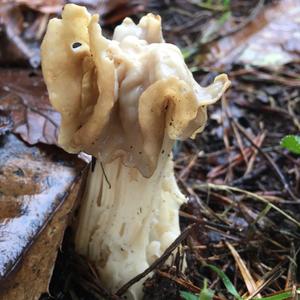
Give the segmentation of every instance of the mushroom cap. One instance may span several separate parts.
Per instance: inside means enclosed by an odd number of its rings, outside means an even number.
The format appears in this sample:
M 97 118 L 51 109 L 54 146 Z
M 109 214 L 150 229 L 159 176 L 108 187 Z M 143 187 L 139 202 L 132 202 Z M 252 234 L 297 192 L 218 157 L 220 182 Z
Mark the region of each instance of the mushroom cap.
M 205 88 L 197 84 L 185 63 L 180 51 L 176 46 L 163 42 L 160 17 L 149 14 L 144 16 L 137 25 L 129 18 L 124 19 L 123 23 L 116 27 L 112 41 L 103 37 L 98 15 L 90 16 L 86 9 L 72 4 L 66 4 L 61 19 L 51 19 L 41 48 L 42 60 L 42 68 L 51 103 L 63 115 L 59 138 L 59 143 L 66 151 L 73 152 L 83 151 L 98 157 L 105 163 L 121 156 L 124 165 L 137 168 L 146 177 L 150 177 L 156 168 L 164 140 L 186 139 L 193 136 L 203 129 L 207 118 L 206 106 L 217 101 L 229 86 L 230 82 L 225 74 L 219 75 L 211 85 Z
M 42 68 L 49 95 L 50 100 L 55 109 L 61 113 L 62 117 L 62 121 L 59 139 L 59 143 L 64 147 L 70 143 L 74 134 L 78 127 L 79 123 L 78 116 L 81 110 L 81 99 L 83 75 L 90 56 L 89 43 L 88 27 L 91 17 L 85 8 L 70 3 L 63 11 L 61 20 L 56 18 L 50 20 L 46 34 L 41 45 L 42 63 Z M 76 48 L 79 42 L 81 46 Z

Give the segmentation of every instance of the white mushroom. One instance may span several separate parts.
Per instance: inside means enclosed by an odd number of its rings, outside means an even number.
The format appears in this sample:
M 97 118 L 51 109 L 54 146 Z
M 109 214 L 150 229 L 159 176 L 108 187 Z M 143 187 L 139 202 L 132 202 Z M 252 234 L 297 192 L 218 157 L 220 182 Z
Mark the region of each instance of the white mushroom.
M 149 14 L 142 18 L 137 26 L 128 17 L 115 29 L 113 40 L 106 39 L 102 34 L 97 15 L 91 17 L 85 9 L 69 3 L 64 9 L 61 20 L 55 19 L 50 21 L 42 46 L 42 68 L 52 104 L 62 115 L 62 122 L 59 140 L 60 144 L 66 151 L 73 152 L 83 151 L 97 157 L 95 169 L 90 171 L 85 193 L 82 202 L 76 239 L 76 248 L 78 252 L 88 257 L 96 266 L 102 280 L 108 288 L 114 291 L 145 269 L 164 252 L 180 233 L 178 211 L 181 205 L 186 199 L 177 186 L 174 174 L 171 150 L 176 139 L 182 140 L 194 136 L 203 129 L 207 118 L 206 106 L 218 100 L 228 87 L 230 83 L 226 75 L 219 75 L 210 86 L 203 88 L 194 80 L 182 57 L 180 50 L 176 46 L 163 42 L 160 17 Z M 142 281 L 130 287 L 129 294 L 134 299 L 140 299 L 142 294 Z

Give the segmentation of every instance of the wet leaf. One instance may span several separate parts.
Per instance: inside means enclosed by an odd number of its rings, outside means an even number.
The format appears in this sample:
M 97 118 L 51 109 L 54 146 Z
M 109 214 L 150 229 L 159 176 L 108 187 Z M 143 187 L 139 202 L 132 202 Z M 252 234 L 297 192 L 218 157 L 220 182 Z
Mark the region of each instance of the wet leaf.
M 63 8 L 66 3 L 73 3 L 84 6 L 92 13 L 97 13 L 101 15 L 101 25 L 107 25 L 114 24 L 123 20 L 124 18 L 144 11 L 146 6 L 147 0 L 138 0 L 134 1 L 124 0 L 111 1 L 107 0 L 74 0 L 70 1 L 62 0 L 52 0 L 48 1 L 36 0 L 17 0 L 15 1 L 8 1 L 0 5 L 0 66 L 7 66 L 30 67 L 37 68 L 40 66 L 40 57 L 39 46 L 42 38 L 46 30 L 47 24 L 49 19 L 60 14 Z
M 39 142 L 50 144 L 56 144 L 58 131 L 58 127 L 60 123 L 60 114 L 53 109 L 48 100 L 45 86 L 40 72 L 34 72 L 23 70 L 0 70 L 0 109 L 4 111 L 10 115 L 14 123 L 13 132 L 21 136 L 23 140 L 33 145 Z
M 210 52 L 206 58 L 208 65 L 212 63 L 216 66 L 220 66 L 236 62 L 243 64 L 248 64 L 256 66 L 277 68 L 284 64 L 294 61 L 300 58 L 300 35 L 299 37 L 300 25 L 299 21 L 300 15 L 300 2 L 297 0 L 284 0 L 275 5 L 266 8 L 243 29 L 232 35 L 223 38 L 210 46 Z
M 74 205 L 80 183 L 81 173 L 86 165 L 75 156 L 66 153 L 53 146 L 30 147 L 12 134 L 1 137 L 0 156 L 0 267 L 0 298 L 24 300 L 31 299 L 38 299 L 41 293 L 47 291 L 48 284 L 58 248 L 62 239 L 64 230 L 67 223 L 67 216 Z
M 34 23 L 35 19 L 28 23 L 26 12 L 23 11 L 20 6 L 18 6 L 13 2 L 8 2 L 10 3 L 1 4 L 0 11 L 0 58 L 0 65 L 18 65 L 27 66 L 38 67 L 40 63 L 39 54 L 39 48 L 36 39 L 32 40 L 28 40 L 24 35 L 26 28 L 31 28 L 30 24 Z M 36 28 L 36 32 L 41 29 L 39 27 L 40 24 L 35 24 Z

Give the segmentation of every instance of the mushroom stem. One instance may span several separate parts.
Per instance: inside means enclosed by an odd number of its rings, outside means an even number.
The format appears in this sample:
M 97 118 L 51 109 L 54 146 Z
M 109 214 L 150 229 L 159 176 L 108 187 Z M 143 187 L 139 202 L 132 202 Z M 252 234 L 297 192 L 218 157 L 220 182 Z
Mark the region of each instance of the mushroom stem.
M 168 147 L 164 147 L 159 159 L 157 168 L 150 178 L 144 178 L 137 169 L 124 166 L 120 158 L 116 159 L 110 163 L 102 165 L 100 159 L 97 160 L 94 170 L 90 170 L 88 181 L 80 213 L 79 224 L 76 237 L 76 248 L 79 253 L 88 257 L 95 263 L 101 278 L 105 285 L 114 292 L 131 278 L 142 272 L 156 259 L 161 256 L 164 251 L 176 238 L 180 233 L 178 211 L 181 204 L 185 202 L 185 198 L 177 186 L 173 168 L 173 162 L 170 154 L 172 142 L 168 141 Z M 142 282 L 138 282 L 129 289 L 128 294 L 133 299 L 140 299 L 142 295 Z

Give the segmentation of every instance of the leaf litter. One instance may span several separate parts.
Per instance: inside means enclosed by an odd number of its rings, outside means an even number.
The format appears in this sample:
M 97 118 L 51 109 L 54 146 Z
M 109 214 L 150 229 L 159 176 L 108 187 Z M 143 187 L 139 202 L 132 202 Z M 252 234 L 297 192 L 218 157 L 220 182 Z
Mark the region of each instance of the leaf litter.
M 162 15 L 166 40 L 179 45 L 198 81 L 205 85 L 211 81 L 213 75 L 225 71 L 231 75 L 232 87 L 220 104 L 210 110 L 210 120 L 205 131 L 193 141 L 177 143 L 174 152 L 178 182 L 190 199 L 182 208 L 180 216 L 183 233 L 157 263 L 149 268 L 154 274 L 145 283 L 145 299 L 182 299 L 183 294 L 194 296 L 207 288 L 214 292 L 211 299 L 284 299 L 296 299 L 300 277 L 299 269 L 300 229 L 300 157 L 280 147 L 280 140 L 287 134 L 299 135 L 300 96 L 298 35 L 299 23 L 299 2 L 290 0 L 274 1 L 199 1 L 187 0 L 163 1 L 149 0 L 148 3 L 140 1 L 122 1 L 112 4 L 102 3 L 103 21 L 108 35 L 114 25 L 127 15 L 151 11 Z M 42 91 L 39 70 L 30 78 L 31 71 L 17 72 L 9 69 L 2 72 L 12 72 L 11 77 L 1 76 L 0 127 L 6 132 L 13 132 L 30 144 L 42 143 L 55 144 L 59 118 L 46 101 L 47 95 Z M 51 297 L 46 294 L 40 299 L 119 299 L 132 281 L 114 295 L 104 289 L 93 266 L 74 253 L 72 246 L 72 232 L 68 229 L 54 272 L 50 288 Z M 52 1 L 46 6 L 38 1 L 20 1 L 26 8 L 22 13 L 35 12 L 30 22 L 33 44 L 38 45 L 49 17 L 59 12 L 62 1 Z M 19 51 L 8 64 L 14 66 L 21 62 L 28 66 L 32 57 L 25 51 Z M 23 38 L 28 29 L 22 29 L 22 22 L 16 23 L 13 15 L 8 14 Z M 97 1 L 84 1 L 96 10 L 102 5 Z M 22 44 L 12 40 L 6 30 L 6 36 L 12 44 L 22 49 Z M 13 214 L 19 210 L 12 205 L 6 212 Z M 39 85 L 40 93 L 27 87 Z M 160 264 L 169 258 L 170 264 Z M 182 268 L 186 259 L 187 269 Z M 174 250 L 179 244 L 183 246 Z

